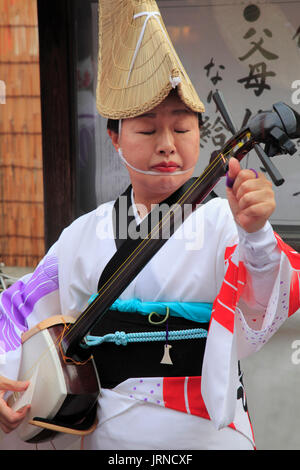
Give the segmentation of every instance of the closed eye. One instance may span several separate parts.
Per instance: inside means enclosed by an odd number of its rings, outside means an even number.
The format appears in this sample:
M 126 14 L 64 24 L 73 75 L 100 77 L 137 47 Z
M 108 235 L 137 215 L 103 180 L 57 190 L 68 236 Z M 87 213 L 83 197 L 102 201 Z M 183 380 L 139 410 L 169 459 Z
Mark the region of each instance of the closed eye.
M 141 131 L 137 133 L 139 133 L 143 135 L 153 135 L 156 131 L 154 130 L 152 131 Z M 176 130 L 175 128 L 174 132 L 177 133 L 182 134 L 190 132 L 189 130 Z

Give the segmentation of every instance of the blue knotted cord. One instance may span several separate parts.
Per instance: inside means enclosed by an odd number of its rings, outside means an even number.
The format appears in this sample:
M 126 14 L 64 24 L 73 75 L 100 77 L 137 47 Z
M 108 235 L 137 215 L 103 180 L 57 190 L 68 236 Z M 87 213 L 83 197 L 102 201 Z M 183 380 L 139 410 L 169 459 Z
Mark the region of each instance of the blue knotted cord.
M 166 332 L 164 331 L 129 333 L 116 331 L 116 332 L 111 334 L 107 334 L 101 337 L 97 336 L 87 335 L 85 338 L 85 344 L 80 345 L 85 348 L 93 346 L 97 346 L 105 342 L 115 343 L 117 345 L 121 345 L 125 346 L 129 343 L 143 342 L 156 341 L 161 341 L 166 340 Z M 207 337 L 207 330 L 199 328 L 201 329 L 176 330 L 168 332 L 168 340 L 179 340 L 192 339 L 203 338 Z

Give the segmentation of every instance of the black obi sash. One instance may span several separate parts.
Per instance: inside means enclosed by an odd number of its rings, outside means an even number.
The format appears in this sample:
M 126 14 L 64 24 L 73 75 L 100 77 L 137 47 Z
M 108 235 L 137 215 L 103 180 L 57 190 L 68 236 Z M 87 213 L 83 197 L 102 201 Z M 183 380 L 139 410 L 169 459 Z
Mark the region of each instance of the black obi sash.
M 168 344 L 172 346 L 169 352 L 173 364 L 160 364 L 163 357 L 165 341 L 153 341 L 137 343 L 129 343 L 125 346 L 112 343 L 103 343 L 93 349 L 94 360 L 98 371 L 100 381 L 102 388 L 113 388 L 126 379 L 138 377 L 167 377 L 200 376 L 201 374 L 206 338 L 199 338 L 195 339 L 175 340 L 168 339 Z M 166 331 L 166 322 L 160 325 L 154 325 L 149 323 L 147 315 L 136 313 L 115 311 L 111 310 L 94 328 L 91 335 L 100 336 L 122 330 L 126 333 L 137 332 Z M 168 321 L 168 332 L 176 330 L 185 330 L 195 328 L 200 328 L 208 330 L 208 323 L 195 322 L 179 317 L 169 316 Z

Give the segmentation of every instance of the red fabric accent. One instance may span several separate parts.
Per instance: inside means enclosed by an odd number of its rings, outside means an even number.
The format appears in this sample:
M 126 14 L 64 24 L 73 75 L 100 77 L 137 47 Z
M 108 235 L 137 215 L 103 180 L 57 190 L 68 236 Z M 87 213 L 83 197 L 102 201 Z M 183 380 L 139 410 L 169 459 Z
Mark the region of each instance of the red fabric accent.
M 194 376 L 192 377 L 164 377 L 163 382 L 163 396 L 165 407 L 173 409 L 187 413 L 188 411 L 185 403 L 187 403 L 190 414 L 198 416 L 205 419 L 211 419 L 206 408 L 201 392 L 201 376 Z M 185 395 L 185 383 L 187 379 L 186 396 Z
M 289 304 L 289 310 L 288 315 L 290 316 L 297 311 L 300 307 L 300 279 L 299 274 L 295 270 L 292 274 L 290 287 Z M 296 270 L 300 270 L 300 253 L 295 252 L 295 250 L 284 242 L 278 234 L 274 232 L 278 245 L 279 249 L 284 252 L 288 259 L 290 263 L 292 268 Z
M 231 257 L 235 250 L 237 246 L 238 245 L 232 245 L 234 246 L 226 247 L 225 252 L 224 258 L 226 262 L 230 257 Z
M 221 304 L 224 304 L 234 311 L 246 282 L 247 274 L 246 268 L 242 262 L 240 262 L 238 267 L 232 262 L 231 257 L 236 249 L 237 245 L 226 247 L 224 257 L 228 264 L 227 270 L 224 278 L 228 283 L 237 288 L 237 291 L 224 282 L 221 287 L 220 291 L 214 303 L 212 318 L 228 330 L 233 333 L 234 327 L 234 313 L 232 312 Z M 290 290 L 289 316 L 296 312 L 300 307 L 300 280 L 299 273 L 295 272 L 292 275 Z M 281 240 L 278 234 L 274 232 L 279 249 L 285 253 L 293 269 L 300 270 L 300 253 L 295 252 L 295 250 Z M 218 300 L 222 303 L 220 304 Z
M 226 308 L 224 307 L 216 301 L 215 300 L 214 307 L 214 311 L 212 315 L 212 318 L 232 333 L 233 333 L 234 327 L 234 313 L 230 311 Z
M 188 400 L 189 409 L 191 414 L 199 416 L 206 419 L 211 419 L 206 408 L 201 392 L 201 376 L 196 376 L 194 377 L 189 377 L 187 386 Z
M 234 264 L 231 260 L 229 260 L 228 265 L 228 267 L 226 271 L 225 276 L 226 281 L 235 286 L 236 286 L 238 278 L 238 275 L 239 267 Z
M 221 288 L 218 297 L 219 300 L 227 306 L 232 309 L 235 310 L 235 305 L 236 301 L 237 291 L 230 286 L 229 286 L 225 283 L 224 283 Z
M 279 249 L 285 253 L 289 260 L 291 265 L 294 269 L 300 270 L 300 253 L 295 252 L 295 250 L 291 247 L 285 243 L 283 241 L 279 236 L 279 235 L 274 232 L 275 236 L 276 237 Z
M 231 257 L 236 249 L 237 245 L 226 248 L 224 257 L 228 264 L 224 280 L 218 295 L 214 303 L 212 317 L 220 324 L 232 333 L 234 329 L 234 312 L 231 312 L 228 308 L 235 311 L 239 298 L 246 282 L 246 270 L 244 263 L 240 262 L 238 267 L 232 262 Z M 224 305 L 228 307 L 227 309 Z
M 210 417 L 204 402 L 201 392 L 201 384 L 202 376 L 193 376 L 189 377 L 163 377 L 163 398 L 166 406 L 164 407 L 187 413 L 189 410 L 189 414 L 198 416 L 204 419 L 210 420 Z M 237 431 L 235 424 L 232 422 L 227 426 L 236 431 Z M 254 443 L 252 427 L 249 416 L 248 417 L 251 428 Z M 186 401 L 188 405 L 188 411 L 186 406 Z M 186 379 L 187 380 L 186 389 L 185 388 Z M 186 390 L 186 396 L 184 395 Z
M 164 377 L 163 382 L 163 398 L 165 403 L 165 407 L 173 409 L 187 413 L 186 402 L 187 401 L 190 414 L 198 416 L 204 419 L 210 420 L 210 417 L 204 402 L 201 392 L 201 376 L 194 376 L 190 377 Z M 185 393 L 184 384 L 187 379 L 187 388 L 186 386 L 187 397 L 185 397 Z M 230 423 L 229 427 L 236 430 L 234 423 Z
M 163 382 L 163 398 L 166 408 L 174 409 L 178 411 L 187 412 L 185 402 L 184 391 L 184 387 L 185 377 L 164 377 Z
M 225 276 L 225 280 L 231 284 L 230 286 L 225 282 L 223 282 L 219 293 L 214 303 L 212 317 L 216 321 L 232 333 L 234 329 L 234 313 L 227 308 L 233 309 L 235 311 L 238 295 L 238 283 L 239 269 L 230 259 L 228 266 Z M 227 307 L 221 304 L 225 304 Z
M 289 302 L 289 312 L 288 314 L 289 316 L 296 312 L 300 307 L 300 277 L 298 272 L 294 271 L 292 274 L 291 281 L 290 289 Z

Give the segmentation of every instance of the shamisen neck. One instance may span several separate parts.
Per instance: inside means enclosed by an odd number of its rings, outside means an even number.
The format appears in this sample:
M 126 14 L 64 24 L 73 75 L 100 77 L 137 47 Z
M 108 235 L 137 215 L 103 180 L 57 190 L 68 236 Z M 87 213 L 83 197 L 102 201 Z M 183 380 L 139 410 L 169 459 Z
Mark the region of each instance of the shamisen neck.
M 161 203 L 166 200 L 182 186 L 186 181 L 181 182 L 178 186 L 171 188 L 173 189 L 160 194 L 150 193 L 151 192 L 144 193 L 140 191 L 133 185 L 131 196 L 132 200 L 132 204 L 136 219 L 140 221 L 146 217 L 152 210 L 155 206 Z M 186 178 L 187 181 L 190 178 Z

